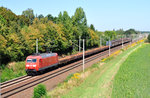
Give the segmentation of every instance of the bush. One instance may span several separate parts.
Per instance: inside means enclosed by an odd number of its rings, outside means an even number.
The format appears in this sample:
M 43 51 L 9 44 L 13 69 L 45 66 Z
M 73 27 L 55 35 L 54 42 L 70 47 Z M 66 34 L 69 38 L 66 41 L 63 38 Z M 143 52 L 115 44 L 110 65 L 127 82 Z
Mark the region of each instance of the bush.
M 149 33 L 147 40 L 148 39 L 149 44 L 150 42 L 150 35 Z
M 45 85 L 41 84 L 37 85 L 34 89 L 34 94 L 33 98 L 40 98 L 45 95 L 46 95 L 46 89 Z
M 0 79 L 1 77 L 1 82 L 3 82 L 16 78 L 21 76 L 26 75 L 25 68 L 25 62 L 23 61 L 19 62 L 14 62 L 14 64 L 9 63 L 8 65 L 4 65 L 0 66 L 0 72 L 1 76 Z

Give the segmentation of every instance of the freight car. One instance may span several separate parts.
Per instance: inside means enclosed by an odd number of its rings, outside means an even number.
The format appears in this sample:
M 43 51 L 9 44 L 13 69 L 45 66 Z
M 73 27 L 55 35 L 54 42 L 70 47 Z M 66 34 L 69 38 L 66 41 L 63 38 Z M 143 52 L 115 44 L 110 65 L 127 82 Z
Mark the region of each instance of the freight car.
M 69 56 L 67 56 L 63 58 L 59 59 L 59 63 L 61 64 L 65 63 L 78 59 L 82 58 L 83 54 L 82 52 Z M 108 45 L 102 47 L 96 48 L 86 51 L 85 52 L 85 56 L 87 56 L 98 53 L 99 52 L 109 49 L 109 45 L 108 47 L 109 43 Z M 115 47 L 115 46 L 123 44 L 122 43 L 122 39 L 117 39 L 119 40 L 115 40 L 111 41 L 111 47 Z M 128 38 L 124 38 L 123 41 L 123 43 L 126 43 L 131 41 L 132 40 Z
M 112 47 L 122 44 L 122 42 L 125 43 L 132 41 L 130 38 L 125 38 L 121 39 L 115 40 L 110 41 L 110 46 Z M 109 46 L 109 41 L 107 41 L 106 44 L 106 46 Z
M 27 74 L 34 72 L 38 72 L 51 67 L 54 66 L 58 65 L 59 64 L 64 64 L 74 60 L 81 59 L 83 55 L 83 53 L 82 52 L 69 56 L 67 56 L 63 58 L 60 58 L 58 61 L 58 54 L 56 53 L 44 53 L 37 55 L 32 55 L 27 57 L 26 60 L 26 70 Z M 89 56 L 93 54 L 95 54 L 102 51 L 109 49 L 109 48 L 108 44 L 107 46 L 99 47 L 101 48 L 96 48 L 86 51 L 85 52 L 85 56 Z M 122 44 L 122 39 L 118 39 L 120 40 L 115 40 L 111 41 L 111 47 L 112 47 Z M 126 43 L 131 41 L 132 40 L 128 38 L 124 38 L 126 39 L 123 39 L 123 43 Z
M 25 70 L 26 68 L 26 73 L 29 74 L 33 72 L 37 73 L 35 72 L 41 71 L 50 67 L 58 65 L 59 61 L 58 60 L 58 54 L 56 53 L 41 53 L 43 54 L 31 55 L 26 58 L 26 65 Z
M 79 59 L 83 57 L 83 52 L 82 52 L 69 56 L 67 56 L 63 58 L 59 59 L 59 63 L 61 64 L 69 62 L 74 60 Z M 104 47 L 96 48 L 89 50 L 85 51 L 85 56 L 90 56 L 88 55 L 94 54 L 98 52 L 103 51 L 109 48 L 107 47 L 109 46 L 102 46 Z

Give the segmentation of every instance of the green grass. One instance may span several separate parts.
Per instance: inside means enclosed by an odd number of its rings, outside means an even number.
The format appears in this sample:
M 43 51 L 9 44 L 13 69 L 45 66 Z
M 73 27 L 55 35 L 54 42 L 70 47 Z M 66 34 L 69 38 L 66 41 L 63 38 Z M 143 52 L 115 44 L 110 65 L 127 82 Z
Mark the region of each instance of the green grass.
M 131 51 L 139 46 L 139 45 L 136 46 L 131 48 L 125 51 L 124 50 L 122 54 L 121 54 L 116 57 L 112 58 L 109 60 L 97 70 L 90 75 L 90 76 L 85 79 L 83 83 L 79 86 L 75 87 L 71 90 L 62 95 L 59 95 L 63 98 L 93 98 L 105 97 L 109 97 L 111 96 L 112 86 L 113 82 L 112 81 L 114 78 L 116 74 L 119 69 L 120 66 L 125 60 L 128 56 Z M 96 65 L 93 66 L 100 66 L 100 64 Z
M 16 62 L 14 66 L 2 68 L 1 71 L 1 81 L 0 82 L 4 82 L 10 80 L 21 76 L 26 75 L 25 68 L 25 62 L 23 61 L 21 62 Z
M 150 44 L 144 44 L 143 46 L 131 54 L 128 58 L 122 65 L 120 68 L 120 69 L 115 77 L 114 83 L 113 84 L 112 97 L 116 98 L 150 98 Z

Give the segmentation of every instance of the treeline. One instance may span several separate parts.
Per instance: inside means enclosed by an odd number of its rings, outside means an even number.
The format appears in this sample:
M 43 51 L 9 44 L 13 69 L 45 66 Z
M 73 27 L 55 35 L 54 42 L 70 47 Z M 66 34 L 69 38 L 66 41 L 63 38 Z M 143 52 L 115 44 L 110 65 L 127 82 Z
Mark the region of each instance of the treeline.
M 92 25 L 88 26 L 86 17 L 85 13 L 82 8 L 77 8 L 73 16 L 70 17 L 66 11 L 62 12 L 59 13 L 58 17 L 54 17 L 50 14 L 44 17 L 42 14 L 38 15 L 34 15 L 34 13 L 32 9 L 28 9 L 22 12 L 22 15 L 17 15 L 15 14 L 10 10 L 6 8 L 2 7 L 0 7 L 0 65 L 4 63 L 7 63 L 11 61 L 16 61 L 25 60 L 26 56 L 31 55 L 29 54 L 35 53 L 35 42 L 38 38 L 39 52 L 45 52 L 49 50 L 54 51 L 60 54 L 71 52 L 78 50 L 78 49 L 79 48 L 74 45 L 79 43 L 78 42 L 79 38 L 87 40 L 86 41 L 86 49 L 89 48 L 99 46 L 99 42 L 100 36 L 104 39 L 102 40 L 108 40 L 108 38 L 115 39 L 118 34 L 121 34 L 126 33 L 122 30 L 114 31 L 110 31 L 100 32 L 95 29 L 94 25 Z M 134 29 L 130 30 L 131 31 Z

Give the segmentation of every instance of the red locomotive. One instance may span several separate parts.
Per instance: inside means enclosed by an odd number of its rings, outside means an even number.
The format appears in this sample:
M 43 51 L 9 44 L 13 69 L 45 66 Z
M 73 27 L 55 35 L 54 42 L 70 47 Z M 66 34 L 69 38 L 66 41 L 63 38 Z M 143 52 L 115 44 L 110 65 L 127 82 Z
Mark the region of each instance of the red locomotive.
M 30 72 L 36 72 L 41 71 L 50 67 L 58 65 L 59 61 L 58 60 L 58 54 L 56 53 L 41 53 L 43 54 L 35 55 L 31 55 L 26 58 L 26 71 L 28 75 Z

